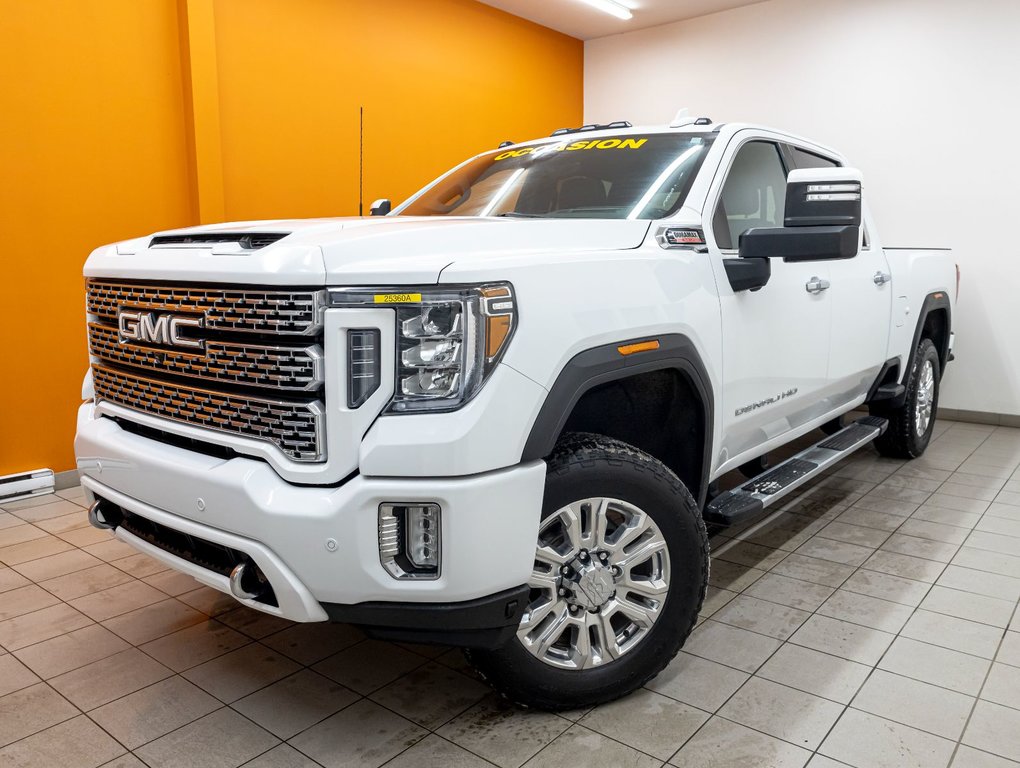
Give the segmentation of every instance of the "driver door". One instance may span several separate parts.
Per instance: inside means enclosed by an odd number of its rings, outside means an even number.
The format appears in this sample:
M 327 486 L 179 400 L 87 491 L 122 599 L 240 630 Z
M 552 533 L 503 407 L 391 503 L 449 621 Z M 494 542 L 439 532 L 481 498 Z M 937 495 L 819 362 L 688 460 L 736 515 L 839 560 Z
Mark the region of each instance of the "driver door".
M 722 436 L 715 468 L 728 469 L 760 454 L 762 444 L 786 434 L 825 413 L 822 393 L 826 386 L 833 307 L 828 293 L 829 265 L 824 261 L 787 262 L 780 258 L 771 259 L 772 276 L 760 290 L 735 292 L 730 285 L 722 260 L 737 257 L 740 234 L 753 227 L 783 227 L 787 168 L 777 143 L 763 139 L 751 139 L 728 149 L 723 165 L 727 170 L 721 185 L 710 191 L 706 219 L 711 215 L 712 226 L 705 229 L 720 299 L 723 361 L 721 406 Z

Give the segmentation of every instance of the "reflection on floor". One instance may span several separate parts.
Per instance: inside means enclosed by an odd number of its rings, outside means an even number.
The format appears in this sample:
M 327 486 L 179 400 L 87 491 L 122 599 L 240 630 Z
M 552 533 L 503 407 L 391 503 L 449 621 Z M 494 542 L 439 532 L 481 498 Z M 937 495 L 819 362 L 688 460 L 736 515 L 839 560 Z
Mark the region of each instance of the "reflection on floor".
M 645 691 L 594 711 L 553 714 L 520 711 L 504 704 L 470 674 L 457 650 L 376 643 L 346 625 L 293 625 L 247 609 L 86 526 L 80 489 L 6 506 L 0 513 L 0 766 L 381 766 L 662 766 L 722 766 L 991 767 L 1020 765 L 1020 718 L 1020 471 L 1020 430 L 943 422 L 925 458 L 911 463 L 884 460 L 868 447 L 785 505 L 783 514 L 740 541 L 732 530 L 716 537 L 710 589 L 701 623 L 679 656 Z

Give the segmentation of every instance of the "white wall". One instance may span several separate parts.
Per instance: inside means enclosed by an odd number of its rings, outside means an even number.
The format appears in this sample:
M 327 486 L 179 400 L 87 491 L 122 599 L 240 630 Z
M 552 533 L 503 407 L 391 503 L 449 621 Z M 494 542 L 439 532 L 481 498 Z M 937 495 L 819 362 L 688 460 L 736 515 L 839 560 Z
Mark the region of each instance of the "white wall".
M 864 174 L 867 194 L 885 245 L 953 247 L 963 272 L 960 301 L 955 319 L 957 361 L 949 366 L 942 397 L 943 407 L 1020 415 L 1020 43 L 1020 1 L 1002 0 L 772 0 L 763 3 L 665 26 L 589 41 L 585 50 L 585 122 L 627 119 L 635 124 L 668 122 L 680 106 L 721 121 L 764 123 L 792 131 L 840 149 Z

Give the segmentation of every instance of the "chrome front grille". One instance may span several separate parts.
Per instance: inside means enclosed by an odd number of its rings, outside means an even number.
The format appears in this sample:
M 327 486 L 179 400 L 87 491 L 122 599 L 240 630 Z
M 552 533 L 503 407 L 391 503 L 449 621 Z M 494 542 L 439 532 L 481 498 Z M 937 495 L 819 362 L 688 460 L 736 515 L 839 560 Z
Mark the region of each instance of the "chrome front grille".
M 208 329 L 253 333 L 312 335 L 320 330 L 325 301 L 323 292 L 306 290 L 248 289 L 152 285 L 96 280 L 88 282 L 87 311 L 95 316 L 116 322 L 119 308 L 125 306 L 163 312 L 204 315 L 204 326 Z
M 271 442 L 279 447 L 285 454 L 298 461 L 314 461 L 322 458 L 322 409 L 320 403 L 286 402 L 217 392 L 180 385 L 129 374 L 94 363 L 92 369 L 97 398 L 163 418 Z
M 309 289 L 275 289 L 146 284 L 92 279 L 87 281 L 88 333 L 97 403 L 106 402 L 172 422 L 208 429 L 210 442 L 223 444 L 215 432 L 273 444 L 290 461 L 325 461 L 324 380 L 322 345 L 323 292 Z M 181 324 L 168 334 L 171 322 Z
M 247 343 L 227 342 L 209 340 L 204 343 L 204 353 L 197 354 L 181 351 L 129 343 L 120 340 L 117 329 L 97 323 L 89 323 L 88 329 L 91 354 L 110 362 L 190 377 L 216 380 L 228 383 L 286 390 L 307 391 L 318 388 L 322 380 L 322 352 L 320 346 L 271 346 Z

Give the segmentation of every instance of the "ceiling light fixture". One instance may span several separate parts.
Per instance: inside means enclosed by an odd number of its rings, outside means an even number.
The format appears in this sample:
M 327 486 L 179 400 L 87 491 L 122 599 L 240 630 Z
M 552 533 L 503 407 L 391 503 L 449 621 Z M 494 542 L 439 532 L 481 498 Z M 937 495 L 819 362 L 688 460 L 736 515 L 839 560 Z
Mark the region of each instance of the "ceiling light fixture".
M 631 10 L 622 4 L 613 0 L 581 0 L 586 4 L 597 9 L 621 19 L 628 20 L 632 18 Z

